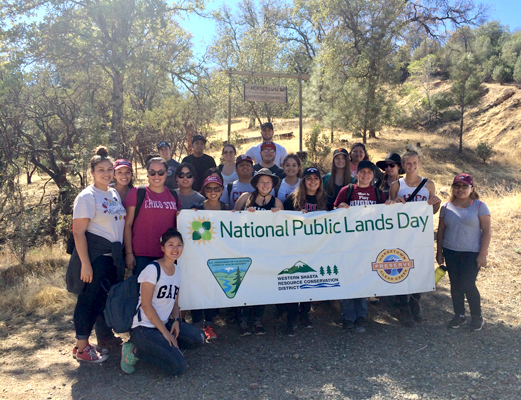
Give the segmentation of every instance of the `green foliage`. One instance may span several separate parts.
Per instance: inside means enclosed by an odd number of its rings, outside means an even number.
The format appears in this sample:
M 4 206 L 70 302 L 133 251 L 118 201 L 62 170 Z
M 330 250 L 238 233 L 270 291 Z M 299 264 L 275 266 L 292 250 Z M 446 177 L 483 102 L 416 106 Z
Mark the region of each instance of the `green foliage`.
M 494 69 L 492 74 L 492 78 L 497 82 L 500 83 L 504 83 L 512 80 L 513 76 L 513 72 L 511 68 L 507 65 L 501 64 L 502 65 L 497 65 Z
M 513 78 L 517 83 L 521 83 L 521 54 L 518 58 L 514 68 Z
M 326 134 L 321 134 L 321 128 L 319 125 L 315 125 L 312 130 L 307 139 L 305 143 L 308 153 L 308 159 L 311 165 L 324 169 L 327 156 L 330 154 L 331 150 L 329 139 Z
M 494 151 L 493 150 L 493 146 L 490 145 L 484 142 L 480 142 L 482 143 L 479 143 L 476 150 L 477 152 L 478 157 L 482 159 L 484 164 L 485 162 L 493 156 Z

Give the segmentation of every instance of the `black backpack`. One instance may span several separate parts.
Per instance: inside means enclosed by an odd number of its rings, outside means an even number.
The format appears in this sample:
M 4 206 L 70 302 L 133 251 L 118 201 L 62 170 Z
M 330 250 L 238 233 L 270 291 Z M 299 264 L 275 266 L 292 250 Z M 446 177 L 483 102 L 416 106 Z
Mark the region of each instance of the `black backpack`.
M 117 333 L 123 333 L 127 332 L 131 329 L 134 316 L 138 314 L 138 321 L 141 321 L 141 304 L 138 305 L 140 293 L 140 284 L 138 281 L 138 275 L 134 275 L 121 282 L 110 287 L 108 292 L 104 315 L 107 326 Z M 160 264 L 155 261 L 153 263 L 157 269 L 157 275 L 156 284 L 159 279 L 161 274 Z
M 142 185 L 138 186 L 137 199 L 136 205 L 134 213 L 134 222 L 136 220 L 143 202 L 145 198 L 146 192 L 146 186 Z M 166 188 L 170 191 L 174 198 L 178 207 L 179 204 L 179 199 L 178 195 L 176 191 L 165 186 L 165 188 Z

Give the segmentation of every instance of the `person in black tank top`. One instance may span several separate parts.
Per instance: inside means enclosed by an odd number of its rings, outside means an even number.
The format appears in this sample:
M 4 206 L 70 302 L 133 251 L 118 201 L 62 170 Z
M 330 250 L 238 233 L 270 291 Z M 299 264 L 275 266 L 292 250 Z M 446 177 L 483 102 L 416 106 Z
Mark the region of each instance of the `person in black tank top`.
M 266 168 L 262 168 L 250 181 L 251 186 L 255 189 L 252 193 L 243 193 L 236 202 L 235 210 L 246 210 L 250 212 L 261 211 L 265 211 L 269 210 L 273 212 L 277 212 L 283 208 L 282 202 L 278 199 L 270 194 L 272 190 L 279 182 L 279 178 Z M 265 330 L 262 321 L 265 305 L 257 305 L 259 306 L 243 307 L 239 308 L 240 332 L 241 336 L 251 335 L 252 331 L 248 323 L 252 315 L 254 320 L 253 326 L 253 330 L 256 335 L 265 335 Z

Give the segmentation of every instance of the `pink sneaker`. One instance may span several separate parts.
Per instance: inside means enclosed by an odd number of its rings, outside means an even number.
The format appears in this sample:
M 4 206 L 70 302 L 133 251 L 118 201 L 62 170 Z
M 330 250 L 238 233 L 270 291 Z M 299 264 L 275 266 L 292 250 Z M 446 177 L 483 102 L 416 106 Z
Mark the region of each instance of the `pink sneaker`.
M 108 355 L 102 355 L 98 352 L 89 344 L 80 352 L 77 348 L 73 349 L 73 355 L 78 361 L 82 361 L 94 363 L 99 363 L 104 361 L 108 359 Z
M 209 326 L 208 326 L 204 328 L 204 332 L 207 340 L 210 340 L 217 339 L 217 335 L 214 333 L 213 329 Z
M 102 355 L 108 355 L 109 353 L 109 349 L 107 348 L 102 348 L 98 345 L 94 346 L 96 351 Z M 78 358 L 77 357 L 78 348 L 76 345 L 73 349 L 73 353 L 72 354 L 74 359 Z

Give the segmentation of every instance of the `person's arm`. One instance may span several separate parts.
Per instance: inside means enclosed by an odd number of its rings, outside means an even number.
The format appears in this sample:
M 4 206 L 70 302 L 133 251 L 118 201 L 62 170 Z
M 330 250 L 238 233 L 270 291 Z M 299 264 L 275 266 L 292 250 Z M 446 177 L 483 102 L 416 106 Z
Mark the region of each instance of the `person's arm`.
M 180 332 L 180 327 L 181 313 L 178 304 L 179 293 L 178 293 L 172 310 L 170 316 L 170 318 L 174 320 L 171 327 L 170 332 L 177 339 Z
M 249 192 L 245 192 L 241 194 L 241 195 L 237 200 L 234 207 L 234 210 L 239 211 L 243 210 L 248 199 L 251 193 Z
M 434 181 L 433 183 L 430 179 L 426 184 L 426 186 L 429 192 L 429 195 L 428 204 L 433 206 L 433 214 L 435 214 L 438 212 L 441 205 L 441 200 L 440 198 L 436 196 L 436 191 Z
M 343 208 L 345 208 L 346 209 L 350 207 L 347 203 L 341 200 L 341 199 L 345 199 L 346 197 L 347 186 L 344 186 L 339 192 L 335 200 L 334 205 L 334 209 Z
M 398 197 L 403 201 L 399 201 L 397 197 L 399 196 L 397 196 L 399 189 L 399 181 L 396 181 L 391 184 L 389 192 L 389 198 L 390 200 L 394 200 L 395 202 L 399 202 L 404 203 L 403 199 L 402 197 Z
M 132 246 L 132 228 L 134 220 L 135 211 L 136 207 L 130 206 L 126 208 L 127 213 L 125 221 L 124 232 L 125 259 L 125 262 L 127 269 L 134 269 L 136 264 Z
M 442 247 L 442 244 L 446 228 L 446 226 L 444 222 L 444 217 L 440 216 L 439 221 L 437 236 L 437 249 L 436 260 L 439 265 L 441 265 L 444 263 L 444 259 Z
M 477 260 L 478 268 L 485 267 L 488 260 L 486 260 L 491 239 L 491 215 L 482 215 L 478 217 L 480 221 L 480 226 L 482 233 L 480 251 Z
M 275 199 L 275 208 L 272 208 L 271 211 L 273 212 L 277 212 L 284 209 L 283 203 L 282 203 L 280 199 L 276 198 Z
M 151 323 L 161 332 L 163 336 L 168 342 L 171 346 L 178 347 L 177 341 L 175 336 L 169 331 L 159 317 L 155 309 L 152 304 L 152 300 L 155 288 L 155 284 L 148 282 L 141 282 L 141 307 L 146 316 Z
M 88 253 L 88 245 L 87 240 L 85 235 L 90 219 L 88 218 L 78 218 L 73 220 L 73 233 L 76 250 L 80 259 L 81 263 L 81 267 L 80 278 L 83 282 L 87 283 L 91 283 L 93 278 L 93 272 L 90 260 Z

